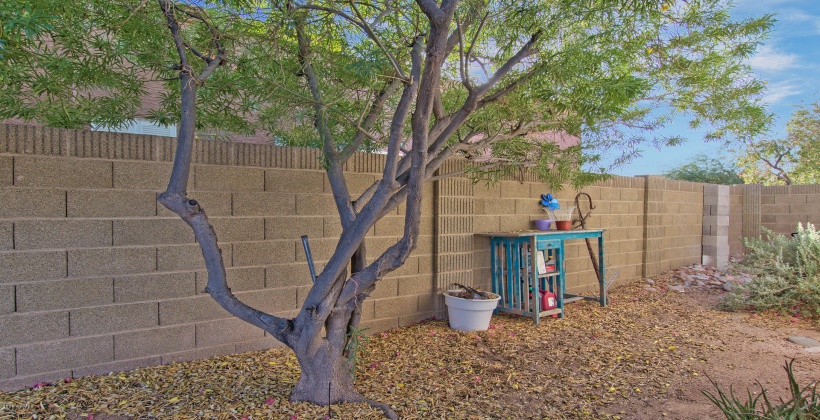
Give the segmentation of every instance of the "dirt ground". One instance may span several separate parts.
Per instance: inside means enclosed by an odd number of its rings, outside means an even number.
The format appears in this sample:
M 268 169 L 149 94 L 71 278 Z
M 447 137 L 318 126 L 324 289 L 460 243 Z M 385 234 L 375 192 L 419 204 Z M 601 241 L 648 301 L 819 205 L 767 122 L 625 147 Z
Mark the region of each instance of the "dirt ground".
M 719 312 L 722 319 L 710 336 L 708 341 L 718 349 L 700 361 L 698 370 L 705 374 L 696 376 L 680 376 L 674 379 L 672 385 L 676 391 L 667 398 L 633 399 L 611 406 L 610 412 L 624 412 L 623 418 L 644 419 L 655 419 L 662 417 L 677 419 L 698 419 L 723 418 L 700 390 L 706 390 L 716 394 L 716 390 L 709 380 L 713 379 L 728 393 L 730 385 L 737 396 L 747 399 L 747 390 L 751 390 L 753 395 L 757 395 L 763 385 L 772 400 L 789 399 L 789 389 L 784 365 L 787 361 L 793 359 L 796 379 L 801 386 L 820 379 L 820 348 L 804 348 L 787 340 L 791 336 L 802 336 L 820 340 L 820 334 L 816 322 L 797 318 L 790 315 L 773 312 L 759 315 Z M 669 293 L 666 298 L 674 305 L 700 307 L 695 316 L 706 316 L 716 312 L 715 308 L 723 292 L 716 290 L 695 290 L 682 293 Z
M 748 389 L 759 393 L 758 380 L 774 400 L 787 395 L 788 387 L 784 364 L 793 358 L 796 377 L 801 385 L 820 379 L 820 347 L 807 349 L 786 340 L 795 334 L 820 340 L 817 320 L 811 320 L 788 313 L 730 313 L 716 310 L 716 304 L 724 293 L 719 284 L 670 272 L 640 283 L 613 289 L 609 306 L 603 308 L 593 301 L 568 304 L 566 319 L 546 318 L 537 326 L 528 318 L 495 314 L 488 331 L 464 333 L 449 329 L 445 321 L 434 321 L 374 334 L 362 349 L 362 357 L 358 360 L 357 389 L 368 398 L 389 404 L 404 419 L 545 419 L 568 418 L 656 419 L 707 419 L 723 417 L 700 391 L 715 391 L 709 378 L 745 397 Z M 14 393 L 0 393 L 0 419 L 27 418 L 114 419 L 139 418 L 300 419 L 379 419 L 383 414 L 366 404 L 343 404 L 325 407 L 287 401 L 300 372 L 294 354 L 285 348 L 266 351 L 227 356 L 62 382 Z

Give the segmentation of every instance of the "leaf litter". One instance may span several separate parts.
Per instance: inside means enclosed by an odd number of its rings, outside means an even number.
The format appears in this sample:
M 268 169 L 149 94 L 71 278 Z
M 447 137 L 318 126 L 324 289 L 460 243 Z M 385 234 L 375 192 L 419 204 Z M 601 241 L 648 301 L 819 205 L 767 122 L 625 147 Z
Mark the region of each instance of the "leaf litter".
M 494 314 L 489 331 L 461 332 L 449 329 L 445 321 L 430 321 L 377 334 L 370 338 L 358 363 L 357 389 L 368 398 L 389 404 L 403 419 L 620 418 L 619 406 L 675 397 L 688 382 L 684 379 L 705 374 L 704 361 L 728 348 L 722 339 L 733 332 L 725 327 L 729 314 L 701 305 L 683 305 L 679 295 L 666 287 L 672 277 L 662 275 L 655 278 L 653 292 L 633 283 L 611 291 L 609 305 L 603 309 L 595 302 L 578 302 L 568 306 L 566 319 L 545 318 L 537 327 L 529 318 Z M 342 404 L 325 407 L 289 401 L 289 394 L 300 377 L 296 356 L 288 349 L 278 349 L 217 357 L 203 360 L 137 369 L 129 372 L 73 379 L 16 392 L 0 393 L 0 419 L 13 418 L 123 418 L 314 419 L 335 418 L 382 419 L 382 412 L 365 404 Z

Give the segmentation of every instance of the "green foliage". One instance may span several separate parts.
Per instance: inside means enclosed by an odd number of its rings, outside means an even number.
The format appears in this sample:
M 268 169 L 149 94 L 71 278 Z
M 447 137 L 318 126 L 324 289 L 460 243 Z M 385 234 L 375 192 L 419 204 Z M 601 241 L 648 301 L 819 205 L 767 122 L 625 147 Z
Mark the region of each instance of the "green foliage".
M 711 382 L 717 391 L 717 396 L 705 390 L 701 391 L 710 401 L 718 407 L 728 420 L 745 420 L 768 419 L 772 420 L 789 419 L 796 419 L 805 420 L 820 419 L 820 394 L 817 380 L 801 388 L 795 379 L 793 369 L 794 358 L 783 366 L 787 373 L 791 398 L 787 401 L 781 400 L 778 405 L 772 403 L 769 399 L 766 389 L 757 381 L 761 389 L 760 393 L 755 396 L 748 389 L 746 402 L 735 396 L 731 387 L 728 394 L 721 390 L 717 382 L 710 378 Z
M 777 139 L 765 138 L 747 142 L 745 149 L 739 159 L 739 164 L 743 171 L 742 176 L 747 183 L 760 183 L 766 185 L 816 184 L 820 182 L 820 116 L 820 105 L 816 102 L 810 106 L 801 106 L 795 112 L 787 125 L 787 136 L 783 139 Z
M 490 2 L 463 1 L 450 30 L 460 41 L 447 55 L 438 86 L 443 114 L 430 116 L 430 125 L 466 112 L 466 120 L 450 133 L 446 146 L 462 154 L 472 154 L 474 147 L 489 151 L 493 165 L 479 165 L 471 169 L 480 180 L 517 172 L 523 165 L 553 185 L 569 182 L 577 187 L 601 179 L 609 168 L 601 167 L 604 158 L 623 163 L 644 144 L 656 146 L 680 143 L 683 139 L 656 134 L 675 115 L 689 116 L 692 127 L 710 127 L 708 139 L 755 136 L 765 130 L 770 117 L 759 103 L 763 85 L 744 63 L 772 27 L 772 16 L 736 21 L 729 18 L 730 1 L 720 0 L 681 2 L 667 0 L 633 1 L 531 1 L 502 0 Z M 389 91 L 392 82 L 410 71 L 410 49 L 415 37 L 428 32 L 428 21 L 415 2 L 356 2 L 325 0 L 310 2 L 275 2 L 244 13 L 254 2 L 180 2 L 175 8 L 207 15 L 207 25 L 179 14 L 186 43 L 206 55 L 213 54 L 212 33 L 216 33 L 229 52 L 225 65 L 198 88 L 197 131 L 219 137 L 265 131 L 275 144 L 316 147 L 328 142 L 315 131 L 317 105 L 337 151 L 385 151 L 393 114 L 401 89 L 392 89 L 370 129 L 359 128 L 380 92 Z M 40 121 L 52 126 L 120 125 L 134 117 L 149 87 L 161 91 L 160 106 L 148 111 L 149 119 L 165 124 L 177 122 L 180 112 L 175 50 L 156 3 L 119 0 L 80 2 L 26 0 L 24 8 L 16 0 L 0 0 L 0 18 L 6 22 L 0 45 L 0 117 Z M 308 89 L 298 51 L 294 22 L 303 18 L 311 49 L 308 57 L 318 76 L 321 104 Z M 580 147 L 560 150 L 534 140 L 533 133 L 564 132 L 581 138 Z M 496 81 L 492 77 L 537 33 L 534 51 Z M 497 82 L 476 104 L 466 105 L 472 91 L 489 80 Z M 407 123 L 399 129 L 407 149 L 412 130 Z M 475 145 L 491 137 L 493 145 Z M 193 66 L 202 66 L 201 60 L 189 60 Z
M 351 373 L 355 379 L 358 361 L 361 356 L 367 354 L 367 350 L 366 346 L 369 341 L 369 337 L 365 334 L 369 328 L 355 328 L 351 325 L 346 336 L 347 342 L 344 350 L 348 360 L 348 364 L 351 370 Z
M 727 295 L 721 303 L 724 308 L 732 310 L 743 309 L 759 310 L 776 309 L 793 311 L 798 310 L 807 315 L 820 315 L 820 235 L 810 223 L 805 227 L 798 225 L 797 235 L 793 237 L 785 237 L 763 228 L 764 239 L 749 238 L 745 240 L 746 253 L 743 261 L 739 263 L 739 268 L 753 275 L 753 281 L 734 288 Z
M 174 124 L 179 118 L 178 59 L 164 18 L 155 2 L 137 2 L 122 0 L 93 0 L 85 2 L 53 0 L 0 0 L 0 55 L 0 119 L 13 118 L 59 127 L 82 128 L 92 125 L 119 127 L 138 116 L 143 116 L 163 124 Z M 199 129 L 245 133 L 251 132 L 248 121 L 250 104 L 242 104 L 236 88 L 238 73 L 229 71 L 215 73 L 213 82 L 199 88 L 200 105 L 197 109 Z M 234 9 L 242 3 L 234 2 L 229 10 L 213 3 L 205 9 L 178 3 L 176 9 L 209 14 L 211 27 L 190 19 L 181 11 L 182 34 L 187 44 L 209 56 L 213 50 L 211 31 L 222 32 L 221 42 L 230 50 L 238 49 L 238 42 L 248 30 L 247 21 L 237 18 Z M 144 102 L 150 103 L 149 92 L 158 92 L 161 106 L 141 111 Z M 202 67 L 202 60 L 190 59 L 191 66 Z M 239 63 L 235 58 L 227 67 L 236 67 Z
M 738 175 L 738 169 L 733 165 L 726 164 L 723 160 L 700 154 L 694 157 L 690 162 L 670 170 L 663 175 L 670 179 L 713 184 L 731 185 L 736 184 L 743 184 L 743 180 Z

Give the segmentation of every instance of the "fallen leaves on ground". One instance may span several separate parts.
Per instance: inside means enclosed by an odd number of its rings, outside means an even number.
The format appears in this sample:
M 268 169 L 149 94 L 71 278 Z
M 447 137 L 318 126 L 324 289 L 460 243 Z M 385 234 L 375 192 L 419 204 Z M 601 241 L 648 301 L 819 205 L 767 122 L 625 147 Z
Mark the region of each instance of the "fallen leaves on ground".
M 604 309 L 594 302 L 581 302 L 568 305 L 566 319 L 545 318 L 537 326 L 528 318 L 495 314 L 489 331 L 465 333 L 449 329 L 445 321 L 433 321 L 373 335 L 358 365 L 357 387 L 366 397 L 391 405 L 403 419 L 441 418 L 464 419 L 506 418 L 618 418 L 613 406 L 674 396 L 683 377 L 703 375 L 703 363 L 714 353 L 726 351 L 721 334 L 730 334 L 724 324 L 727 314 L 701 306 L 682 304 L 677 292 L 664 292 L 665 280 L 661 278 L 656 281 L 657 292 L 648 291 L 637 285 L 623 287 L 612 292 L 610 304 Z M 285 348 L 220 357 L 205 360 L 138 369 L 130 372 L 82 378 L 17 392 L 0 393 L 0 417 L 73 418 L 114 414 L 122 416 L 233 419 L 322 419 L 329 414 L 334 418 L 382 419 L 382 412 L 365 404 L 344 404 L 325 407 L 288 401 L 289 393 L 300 376 L 295 354 Z

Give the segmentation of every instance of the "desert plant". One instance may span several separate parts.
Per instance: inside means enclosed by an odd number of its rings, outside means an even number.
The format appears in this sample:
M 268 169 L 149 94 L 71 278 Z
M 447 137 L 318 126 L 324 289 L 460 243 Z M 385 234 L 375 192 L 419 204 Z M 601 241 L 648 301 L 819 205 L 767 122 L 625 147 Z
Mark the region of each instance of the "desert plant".
M 808 223 L 805 228 L 800 224 L 794 237 L 787 237 L 763 228 L 763 239 L 745 239 L 746 253 L 744 259 L 736 265 L 741 270 L 753 275 L 753 281 L 734 288 L 722 301 L 722 306 L 730 311 L 744 308 L 754 310 L 781 309 L 800 309 L 807 314 L 820 315 L 820 235 L 812 224 Z
M 769 398 L 766 389 L 758 382 L 762 392 L 755 396 L 747 389 L 748 400 L 744 401 L 735 396 L 731 387 L 728 394 L 721 390 L 716 381 L 710 378 L 710 380 L 717 391 L 717 396 L 705 390 L 701 391 L 712 403 L 716 405 L 729 420 L 755 419 L 820 419 L 820 392 L 818 392 L 818 382 L 815 381 L 801 388 L 795 379 L 793 371 L 794 358 L 785 364 L 784 368 L 787 373 L 791 397 L 788 401 L 780 400 L 780 405 L 774 405 Z

